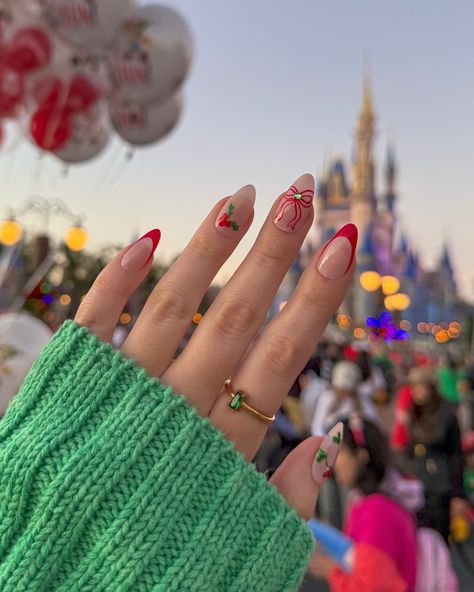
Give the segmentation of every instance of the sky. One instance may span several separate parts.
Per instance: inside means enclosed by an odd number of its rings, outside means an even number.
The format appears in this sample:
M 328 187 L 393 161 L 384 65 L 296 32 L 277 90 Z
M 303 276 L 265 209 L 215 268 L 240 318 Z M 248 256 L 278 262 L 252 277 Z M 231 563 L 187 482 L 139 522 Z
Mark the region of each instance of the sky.
M 136 151 L 131 161 L 126 160 L 127 147 L 114 141 L 105 154 L 88 165 L 72 167 L 67 171 L 51 157 L 41 158 L 27 142 L 0 157 L 0 213 L 21 204 L 31 194 L 63 198 L 73 211 L 85 213 L 93 250 L 112 243 L 122 244 L 153 227 L 159 227 L 164 235 L 157 255 L 168 261 L 182 249 L 215 201 L 250 182 L 257 187 L 256 217 L 250 232 L 218 278 L 227 279 L 251 245 L 274 199 L 305 171 L 320 175 L 326 157 L 350 158 L 355 124 L 361 101 L 364 58 L 368 57 L 377 120 L 376 163 L 383 166 L 388 139 L 394 144 L 399 168 L 397 206 L 400 222 L 426 265 L 433 265 L 445 240 L 451 249 L 462 294 L 474 299 L 474 268 L 471 263 L 474 244 L 474 56 L 472 37 L 474 5 L 470 0 L 401 0 L 397 2 L 382 0 L 254 0 L 169 0 L 168 5 L 178 9 L 191 25 L 195 41 L 195 60 L 184 90 L 185 110 L 181 123 L 171 137 L 153 147 Z M 57 220 L 51 229 L 59 236 L 66 223 Z

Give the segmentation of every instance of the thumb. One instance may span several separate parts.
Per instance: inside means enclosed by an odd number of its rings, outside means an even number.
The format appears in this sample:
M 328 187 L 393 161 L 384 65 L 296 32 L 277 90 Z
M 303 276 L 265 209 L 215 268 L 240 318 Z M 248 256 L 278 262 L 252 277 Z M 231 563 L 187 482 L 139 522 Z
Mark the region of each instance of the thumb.
M 313 516 L 320 487 L 328 477 L 332 475 L 334 466 L 342 439 L 343 425 L 340 421 L 336 426 L 333 427 L 325 437 L 317 436 L 311 437 L 305 440 L 289 454 L 275 472 L 270 480 L 277 488 L 289 505 L 293 507 L 302 518 L 307 520 Z

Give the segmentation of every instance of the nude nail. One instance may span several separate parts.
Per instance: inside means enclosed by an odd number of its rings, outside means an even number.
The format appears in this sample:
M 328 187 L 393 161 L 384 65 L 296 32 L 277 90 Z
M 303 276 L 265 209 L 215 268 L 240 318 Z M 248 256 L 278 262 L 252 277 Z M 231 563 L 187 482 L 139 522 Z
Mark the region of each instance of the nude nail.
M 294 232 L 303 227 L 311 213 L 314 194 L 314 179 L 312 175 L 308 174 L 304 174 L 295 181 L 285 194 L 281 197 L 274 219 L 274 223 L 277 228 L 285 232 Z
M 121 267 L 126 271 L 130 273 L 135 273 L 141 270 L 151 259 L 159 243 L 161 237 L 161 233 L 158 229 L 154 229 L 144 235 L 130 246 L 122 258 L 121 263 Z
M 312 475 L 315 481 L 320 485 L 328 478 L 333 476 L 335 462 L 337 457 L 342 440 L 343 432 L 343 423 L 339 422 L 333 427 L 325 437 L 315 455 L 312 466 Z
M 320 274 L 327 279 L 335 280 L 343 278 L 350 268 L 354 259 L 358 236 L 357 227 L 353 224 L 347 224 L 328 242 L 321 255 L 318 262 L 317 267 Z
M 255 189 L 252 185 L 246 185 L 240 189 L 232 196 L 228 199 L 219 213 L 215 223 L 215 228 L 221 233 L 227 236 L 235 236 L 248 221 L 252 213 L 255 201 L 256 194 Z

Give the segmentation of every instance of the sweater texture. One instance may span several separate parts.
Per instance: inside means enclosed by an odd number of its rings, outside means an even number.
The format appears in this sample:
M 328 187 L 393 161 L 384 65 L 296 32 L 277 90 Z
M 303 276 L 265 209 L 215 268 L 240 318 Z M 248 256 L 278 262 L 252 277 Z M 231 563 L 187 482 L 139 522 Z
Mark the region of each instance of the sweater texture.
M 144 370 L 73 322 L 67 322 L 45 348 L 0 424 L 0 591 L 5 592 L 192 592 L 295 592 L 306 568 L 314 544 L 309 529 L 262 474 L 258 473 L 225 437 L 179 395 L 146 374 Z

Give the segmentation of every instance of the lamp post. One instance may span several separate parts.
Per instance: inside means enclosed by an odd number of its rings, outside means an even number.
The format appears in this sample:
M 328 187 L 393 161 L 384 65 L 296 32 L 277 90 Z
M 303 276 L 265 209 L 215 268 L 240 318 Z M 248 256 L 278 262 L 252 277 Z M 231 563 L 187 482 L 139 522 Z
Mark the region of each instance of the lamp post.
M 65 233 L 64 242 L 71 251 L 79 252 L 84 249 L 88 241 L 88 234 L 82 223 L 83 217 L 72 212 L 68 205 L 60 198 L 48 199 L 41 196 L 33 196 L 17 209 L 10 209 L 5 220 L 0 221 L 0 243 L 6 247 L 5 252 L 0 259 L 0 292 L 3 283 L 8 273 L 13 254 L 23 235 L 23 228 L 18 219 L 31 214 L 39 214 L 42 218 L 41 232 L 34 237 L 33 261 L 31 266 L 32 272 L 26 283 L 16 297 L 13 304 L 14 310 L 19 310 L 26 300 L 28 295 L 46 274 L 49 270 L 54 261 L 56 250 L 50 247 L 49 228 L 52 217 L 59 216 L 68 220 L 70 224 Z
M 64 239 L 65 244 L 73 251 L 80 251 L 84 249 L 88 241 L 88 235 L 82 224 L 83 216 L 73 213 L 67 204 L 62 200 L 58 198 L 48 199 L 41 196 L 33 196 L 20 207 L 14 210 L 10 209 L 5 220 L 0 221 L 0 243 L 6 246 L 13 246 L 19 242 L 23 234 L 23 230 L 22 226 L 18 220 L 19 217 L 32 213 L 37 213 L 41 215 L 43 220 L 42 229 L 42 235 L 47 236 L 52 216 L 60 216 L 69 220 L 72 226 L 67 229 Z

